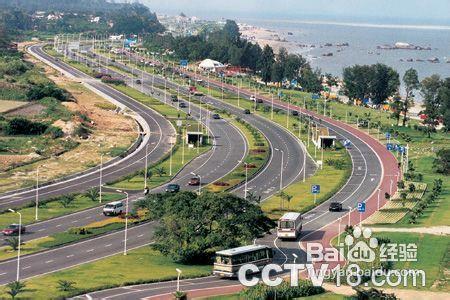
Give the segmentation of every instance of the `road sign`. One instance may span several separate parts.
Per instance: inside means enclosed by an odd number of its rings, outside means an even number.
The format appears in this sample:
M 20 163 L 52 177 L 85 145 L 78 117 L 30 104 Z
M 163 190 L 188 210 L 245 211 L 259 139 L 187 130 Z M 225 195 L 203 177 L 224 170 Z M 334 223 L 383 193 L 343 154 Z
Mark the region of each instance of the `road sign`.
M 180 66 L 185 67 L 189 66 L 188 65 L 188 60 L 184 59 L 180 60 Z
M 394 144 L 393 146 L 393 150 L 396 151 L 400 150 L 399 149 L 399 145 L 398 144 Z
M 386 132 L 385 135 L 386 139 L 390 139 L 391 138 L 391 134 L 388 132 Z
M 182 124 L 182 120 L 177 120 L 176 123 L 177 127 L 181 127 L 183 123 Z
M 393 144 L 391 143 L 387 143 L 386 146 L 387 150 L 392 151 L 393 149 Z
M 399 144 L 398 151 L 401 153 L 405 153 L 405 147 L 404 146 L 400 146 Z
M 358 202 L 357 207 L 358 212 L 363 213 L 366 211 L 366 203 L 364 202 Z
M 320 185 L 312 185 L 311 188 L 311 193 L 314 194 L 319 194 L 320 192 Z

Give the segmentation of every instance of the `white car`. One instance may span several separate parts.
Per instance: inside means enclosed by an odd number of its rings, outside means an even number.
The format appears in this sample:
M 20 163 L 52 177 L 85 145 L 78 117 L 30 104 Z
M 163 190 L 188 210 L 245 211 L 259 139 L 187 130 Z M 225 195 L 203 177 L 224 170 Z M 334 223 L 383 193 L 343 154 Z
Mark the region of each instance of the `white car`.
M 103 209 L 103 214 L 106 216 L 116 216 L 122 214 L 124 210 L 124 204 L 120 201 L 114 201 L 116 202 L 112 202 L 105 205 Z

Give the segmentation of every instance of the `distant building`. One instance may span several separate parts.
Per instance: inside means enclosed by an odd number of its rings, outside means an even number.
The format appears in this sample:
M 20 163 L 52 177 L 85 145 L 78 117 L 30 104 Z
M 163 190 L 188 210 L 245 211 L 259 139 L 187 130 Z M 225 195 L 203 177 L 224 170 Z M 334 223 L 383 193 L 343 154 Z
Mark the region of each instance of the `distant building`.
M 221 71 L 225 69 L 225 65 L 220 62 L 210 59 L 205 59 L 199 64 L 199 68 L 205 71 L 216 72 L 217 72 Z

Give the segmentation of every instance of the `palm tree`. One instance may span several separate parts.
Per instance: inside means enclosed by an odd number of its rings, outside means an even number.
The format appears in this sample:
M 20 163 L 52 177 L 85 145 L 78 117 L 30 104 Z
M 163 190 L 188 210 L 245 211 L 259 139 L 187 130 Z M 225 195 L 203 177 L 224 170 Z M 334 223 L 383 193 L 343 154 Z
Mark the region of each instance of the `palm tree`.
M 100 195 L 99 188 L 97 187 L 93 187 L 87 191 L 85 195 L 85 196 L 93 201 L 97 201 Z
M 75 282 L 71 281 L 63 280 L 59 280 L 57 289 L 61 291 L 68 291 L 74 288 Z
M 161 177 L 167 173 L 164 167 L 160 167 L 156 168 L 156 173 Z
M 72 195 L 65 195 L 60 198 L 58 202 L 65 208 L 66 208 L 74 201 L 75 197 Z
M 288 210 L 290 207 L 290 201 L 292 200 L 293 196 L 288 194 L 286 194 L 285 197 L 285 199 L 288 203 Z
M 19 281 L 15 281 L 6 285 L 6 286 L 9 290 L 6 291 L 6 293 L 10 295 L 12 299 L 16 299 L 14 298 L 19 294 L 24 292 L 26 284 Z
M 8 246 L 12 248 L 12 250 L 16 251 L 18 249 L 19 245 L 19 241 L 18 237 L 11 237 L 5 240 L 5 241 Z
M 407 198 L 407 193 L 405 192 L 403 192 L 400 194 L 402 206 L 405 207 Z

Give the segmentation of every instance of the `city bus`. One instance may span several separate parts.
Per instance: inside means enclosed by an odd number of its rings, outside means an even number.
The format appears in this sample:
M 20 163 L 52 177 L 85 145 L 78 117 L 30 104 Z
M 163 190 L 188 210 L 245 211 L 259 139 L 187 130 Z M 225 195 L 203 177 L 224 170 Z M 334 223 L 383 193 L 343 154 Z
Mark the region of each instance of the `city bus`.
M 302 229 L 302 216 L 300 213 L 292 212 L 288 212 L 283 215 L 278 221 L 277 236 L 281 239 L 296 239 L 300 233 Z
M 213 269 L 213 274 L 222 277 L 237 277 L 240 267 L 246 264 L 254 264 L 261 270 L 265 266 L 271 263 L 273 258 L 273 252 L 271 247 L 264 245 L 250 245 L 216 252 L 215 262 Z

